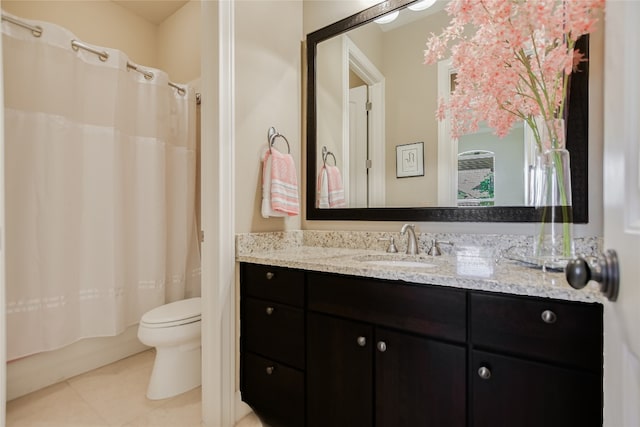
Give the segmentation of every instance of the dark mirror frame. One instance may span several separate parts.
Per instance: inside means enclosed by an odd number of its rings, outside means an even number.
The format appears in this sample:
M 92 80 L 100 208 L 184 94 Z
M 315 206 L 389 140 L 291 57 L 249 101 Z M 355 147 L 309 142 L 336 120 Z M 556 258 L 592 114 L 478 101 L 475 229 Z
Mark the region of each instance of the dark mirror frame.
M 387 0 L 351 16 L 308 34 L 306 40 L 307 66 L 307 110 L 306 114 L 307 126 L 306 132 L 307 140 L 307 205 L 306 216 L 308 220 L 404 221 L 429 222 L 537 222 L 535 208 L 522 206 L 472 207 L 360 208 L 320 209 L 315 207 L 317 147 L 316 135 L 316 56 L 318 43 L 336 36 L 369 22 L 380 16 L 414 2 L 416 0 Z M 582 62 L 580 72 L 572 73 L 569 94 L 567 128 L 567 148 L 570 154 L 572 189 L 572 203 L 574 223 L 588 223 L 588 62 Z M 576 45 L 588 58 L 588 36 L 583 36 Z M 429 35 L 425 34 L 425 43 Z

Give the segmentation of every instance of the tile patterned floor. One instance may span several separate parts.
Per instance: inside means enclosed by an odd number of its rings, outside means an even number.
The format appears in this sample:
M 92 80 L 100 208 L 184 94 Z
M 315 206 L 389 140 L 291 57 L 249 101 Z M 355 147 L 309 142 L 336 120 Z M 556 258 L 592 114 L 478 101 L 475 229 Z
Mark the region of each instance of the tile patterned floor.
M 155 355 L 153 350 L 149 350 L 13 400 L 7 403 L 6 427 L 145 427 L 201 427 L 201 389 L 198 388 L 173 398 L 157 401 L 148 400 L 145 395 Z M 250 423 L 245 427 L 254 427 Z
M 145 395 L 155 356 L 154 350 L 149 350 L 13 400 L 7 403 L 6 427 L 201 427 L 201 387 L 173 398 L 156 401 L 147 399 Z M 237 427 L 265 427 L 253 413 L 238 422 Z

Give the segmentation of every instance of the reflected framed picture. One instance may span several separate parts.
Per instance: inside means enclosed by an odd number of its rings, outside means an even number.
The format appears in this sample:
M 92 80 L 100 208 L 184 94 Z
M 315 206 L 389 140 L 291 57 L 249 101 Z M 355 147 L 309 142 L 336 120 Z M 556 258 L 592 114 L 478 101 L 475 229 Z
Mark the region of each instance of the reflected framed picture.
M 418 142 L 416 143 L 397 145 L 396 148 L 396 177 L 399 178 L 409 177 L 424 176 L 424 142 Z

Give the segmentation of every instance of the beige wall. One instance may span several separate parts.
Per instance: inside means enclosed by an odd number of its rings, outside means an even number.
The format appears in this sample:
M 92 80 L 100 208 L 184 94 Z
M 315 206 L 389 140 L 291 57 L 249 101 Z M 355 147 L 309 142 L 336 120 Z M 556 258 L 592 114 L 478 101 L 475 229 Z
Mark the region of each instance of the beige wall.
M 417 206 L 437 206 L 438 172 L 438 123 L 434 115 L 437 107 L 438 75 L 438 64 L 424 65 L 423 54 L 428 31 L 439 32 L 449 21 L 449 17 L 444 10 L 423 19 L 384 33 L 383 42 L 384 59 L 381 71 L 386 76 L 386 206 L 412 207 Z M 424 142 L 424 176 L 401 178 L 396 178 L 396 145 Z
M 201 42 L 200 19 L 201 7 L 200 0 L 191 0 L 158 26 L 157 37 L 157 63 L 159 68 L 167 72 L 173 82 L 188 83 L 200 77 L 201 71 L 201 61 L 200 54 Z
M 602 129 L 603 105 L 603 29 L 604 23 L 600 22 L 598 30 L 591 36 L 590 57 L 589 154 L 589 225 L 575 225 L 575 236 L 603 235 L 602 217 L 602 143 L 603 133 Z M 376 3 L 375 1 L 358 1 L 304 0 L 303 19 L 303 28 L 304 34 L 314 31 Z M 500 234 L 533 234 L 533 225 L 517 223 L 419 223 L 416 230 L 423 232 L 495 233 Z M 402 223 L 387 221 L 310 221 L 302 219 L 302 229 L 333 230 L 399 230 Z M 421 35 L 422 43 L 426 42 L 427 34 Z
M 243 1 L 235 2 L 235 76 L 236 206 L 236 232 L 275 231 L 289 229 L 300 229 L 300 217 L 263 219 L 260 212 L 261 202 L 261 155 L 267 147 L 267 131 L 272 125 L 288 139 L 297 167 L 299 184 L 301 184 L 301 71 L 302 3 L 298 1 Z M 282 149 L 285 145 L 280 141 L 277 145 Z M 301 194 L 304 187 L 300 186 Z
M 91 44 L 118 49 L 124 52 L 131 61 L 140 65 L 158 68 L 168 73 L 171 80 L 177 83 L 187 83 L 198 78 L 200 73 L 200 0 L 192 0 L 159 25 L 152 24 L 125 8 L 111 1 L 61 1 L 3 0 L 2 5 L 3 10 L 22 18 L 39 20 L 54 23 L 71 31 L 81 40 Z
M 129 58 L 137 64 L 157 67 L 157 27 L 122 7 L 110 1 L 60 1 L 2 0 L 2 9 L 21 18 L 33 19 L 50 22 L 64 27 L 72 32 L 81 40 L 91 44 L 119 49 L 126 53 Z

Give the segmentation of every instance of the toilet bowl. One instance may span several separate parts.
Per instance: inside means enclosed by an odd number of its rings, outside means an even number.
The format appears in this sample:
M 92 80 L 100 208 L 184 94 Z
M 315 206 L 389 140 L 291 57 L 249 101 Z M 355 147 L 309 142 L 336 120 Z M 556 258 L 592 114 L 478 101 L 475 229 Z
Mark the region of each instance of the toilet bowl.
M 201 298 L 197 297 L 178 301 L 154 308 L 143 315 L 138 328 L 138 338 L 144 345 L 156 347 L 156 354 L 154 364 L 147 391 L 147 397 L 152 400 L 159 400 L 180 394 L 201 385 Z

